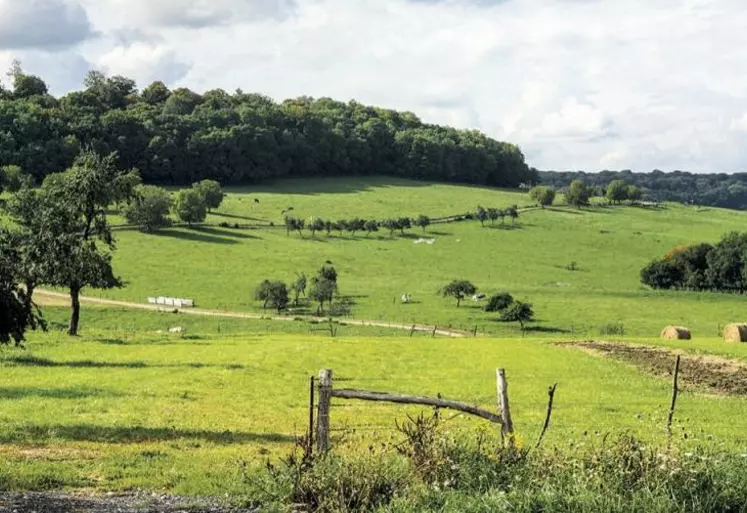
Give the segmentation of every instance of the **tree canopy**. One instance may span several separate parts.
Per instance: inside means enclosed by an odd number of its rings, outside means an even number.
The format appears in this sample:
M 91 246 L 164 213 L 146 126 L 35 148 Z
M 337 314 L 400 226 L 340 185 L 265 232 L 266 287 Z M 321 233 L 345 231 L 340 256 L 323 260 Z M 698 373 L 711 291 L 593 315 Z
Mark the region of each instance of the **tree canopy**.
M 225 183 L 247 183 L 270 178 L 369 175 L 387 175 L 407 178 L 512 187 L 538 181 L 537 172 L 526 165 L 523 153 L 516 145 L 492 139 L 481 132 L 427 124 L 411 113 L 324 98 L 303 97 L 277 102 L 261 94 L 229 93 L 219 89 L 200 94 L 181 87 L 172 91 L 161 82 L 154 82 L 140 91 L 130 78 L 91 72 L 85 80 L 84 88 L 57 98 L 49 95 L 42 79 L 26 74 L 17 64 L 12 71 L 14 92 L 0 97 L 0 162 L 19 166 L 39 183 L 47 175 L 67 169 L 86 146 L 104 154 L 116 152 L 121 170 L 138 169 L 145 184 L 187 185 L 207 179 Z

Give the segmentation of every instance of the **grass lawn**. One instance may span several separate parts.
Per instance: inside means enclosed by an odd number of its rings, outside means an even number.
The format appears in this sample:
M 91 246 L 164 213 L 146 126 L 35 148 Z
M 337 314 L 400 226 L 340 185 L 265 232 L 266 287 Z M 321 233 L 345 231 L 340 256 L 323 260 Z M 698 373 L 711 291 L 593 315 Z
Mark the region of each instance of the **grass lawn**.
M 94 322 L 83 338 L 71 339 L 59 333 L 32 334 L 26 350 L 4 348 L 0 356 L 0 454 L 0 484 L 4 489 L 89 488 L 108 491 L 140 487 L 177 493 L 215 496 L 242 492 L 241 461 L 253 468 L 266 458 L 286 454 L 307 424 L 308 378 L 323 368 L 333 368 L 340 386 L 453 398 L 495 409 L 495 367 L 506 367 L 514 419 L 521 443 L 531 444 L 538 434 L 545 411 L 547 385 L 559 381 L 553 420 L 545 443 L 562 448 L 611 431 L 629 430 L 649 438 L 663 438 L 669 395 L 669 381 L 646 376 L 632 366 L 538 339 L 462 339 L 341 336 L 333 339 L 319 334 L 210 335 L 184 339 L 157 333 L 130 334 L 96 330 Z M 689 390 L 681 395 L 675 425 L 678 439 L 688 433 L 688 441 L 722 444 L 734 450 L 745 451 L 747 399 L 739 397 L 717 397 Z M 394 422 L 419 409 L 382 404 L 334 402 L 332 424 L 337 447 L 363 446 L 395 437 Z M 498 436 L 493 426 L 481 421 L 457 417 L 449 421 L 455 430 L 482 425 L 492 437 Z M 338 440 L 344 433 L 347 441 L 344 446 Z
M 285 230 L 238 230 L 215 227 L 200 229 L 169 229 L 153 236 L 131 231 L 117 232 L 118 246 L 114 261 L 116 271 L 128 282 L 125 289 L 91 294 L 142 302 L 154 294 L 193 297 L 201 307 L 257 312 L 259 305 L 252 298 L 257 283 L 270 277 L 291 282 L 299 271 L 310 275 L 328 260 L 339 270 L 340 291 L 354 300 L 353 317 L 402 323 L 434 324 L 479 330 L 501 337 L 522 336 L 518 326 L 500 323 L 469 300 L 457 309 L 454 301 L 437 296 L 438 289 L 453 278 L 469 279 L 487 293 L 505 290 L 534 305 L 538 321 L 531 329 L 556 336 L 578 337 L 598 334 L 600 325 L 623 322 L 627 336 L 654 337 L 667 324 L 687 325 L 698 338 L 718 336 L 719 325 L 744 320 L 743 297 L 720 294 L 649 291 L 639 283 L 639 271 L 645 264 L 677 245 L 704 241 L 715 242 L 727 231 L 743 229 L 747 215 L 741 212 L 670 205 L 660 209 L 633 207 L 595 207 L 582 210 L 559 207 L 524 212 L 516 227 L 508 221 L 483 228 L 475 221 L 433 225 L 424 235 L 419 228 L 392 238 L 387 231 L 372 235 L 286 235 Z M 212 222 L 282 222 L 282 210 L 293 206 L 293 215 L 307 219 L 314 215 L 329 218 L 416 216 L 421 212 L 433 217 L 474 210 L 477 205 L 501 207 L 529 204 L 527 194 L 485 188 L 375 178 L 354 180 L 347 179 L 293 180 L 271 185 L 230 189 L 224 205 L 208 219 Z M 405 292 L 416 301 L 404 306 L 398 299 Z M 433 245 L 415 243 L 420 236 L 437 239 Z M 566 269 L 574 261 L 577 271 Z

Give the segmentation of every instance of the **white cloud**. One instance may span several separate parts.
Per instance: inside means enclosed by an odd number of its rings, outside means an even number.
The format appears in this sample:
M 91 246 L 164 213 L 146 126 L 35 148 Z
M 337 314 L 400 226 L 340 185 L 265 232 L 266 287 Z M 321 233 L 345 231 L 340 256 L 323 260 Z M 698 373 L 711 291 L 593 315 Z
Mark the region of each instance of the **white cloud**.
M 189 65 L 179 60 L 174 51 L 164 46 L 156 46 L 146 43 L 139 42 L 126 46 L 118 46 L 102 56 L 96 62 L 99 68 L 111 75 L 122 75 L 133 79 L 143 86 L 157 80 L 172 84 L 179 81 L 190 69 Z
M 85 42 L 80 49 L 84 58 L 97 66 L 136 78 L 142 87 L 155 78 L 200 90 L 220 88 L 262 92 L 278 99 L 306 94 L 346 99 L 413 111 L 426 121 L 480 129 L 494 137 L 520 143 L 531 165 L 542 168 L 596 170 L 609 167 L 649 170 L 653 168 L 704 171 L 747 171 L 747 118 L 747 64 L 742 55 L 747 42 L 747 11 L 739 0 L 389 0 L 81 0 L 99 37 Z
M 73 46 L 92 36 L 92 30 L 86 12 L 77 0 L 0 0 L 0 49 L 58 49 Z

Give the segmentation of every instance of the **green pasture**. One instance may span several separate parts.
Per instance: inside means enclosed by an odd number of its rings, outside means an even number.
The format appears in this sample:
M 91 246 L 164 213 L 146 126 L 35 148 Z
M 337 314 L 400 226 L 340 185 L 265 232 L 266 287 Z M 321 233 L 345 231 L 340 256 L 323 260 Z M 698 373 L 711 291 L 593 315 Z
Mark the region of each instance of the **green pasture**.
M 650 291 L 639 283 L 640 268 L 676 245 L 706 241 L 715 242 L 727 231 L 742 230 L 747 216 L 744 212 L 669 205 L 660 208 L 596 206 L 580 210 L 561 206 L 524 211 L 515 227 L 510 220 L 481 228 L 477 220 L 433 225 L 424 234 L 418 227 L 401 236 L 384 231 L 369 235 L 286 234 L 281 211 L 293 206 L 292 215 L 306 219 L 316 216 L 331 219 L 359 217 L 378 218 L 424 214 L 435 217 L 474 210 L 478 204 L 486 207 L 529 206 L 527 194 L 486 188 L 385 179 L 285 181 L 272 185 L 229 189 L 225 204 L 207 219 L 213 226 L 196 229 L 172 228 L 150 236 L 136 231 L 117 231 L 118 246 L 114 261 L 115 269 L 127 283 L 125 289 L 89 294 L 144 302 L 148 296 L 165 295 L 193 297 L 201 307 L 243 311 L 260 311 L 260 305 L 251 298 L 258 282 L 268 278 L 292 281 L 298 272 L 312 273 L 328 260 L 339 270 L 340 293 L 354 301 L 352 317 L 401 323 L 420 323 L 480 331 L 502 337 L 522 336 L 518 326 L 500 323 L 469 300 L 457 309 L 454 300 L 438 297 L 437 290 L 451 279 L 470 279 L 486 294 L 504 290 L 534 305 L 538 322 L 529 327 L 536 332 L 571 337 L 598 335 L 600 326 L 622 322 L 627 336 L 655 337 L 667 323 L 689 326 L 696 337 L 717 337 L 720 325 L 745 319 L 743 297 L 722 294 Z M 239 230 L 214 226 L 221 222 L 237 223 L 274 222 L 276 229 Z M 413 296 L 414 304 L 402 305 L 399 299 L 404 292 Z M 420 237 L 436 239 L 433 245 L 415 243 Z M 577 271 L 566 269 L 574 261 Z
M 307 430 L 308 379 L 322 368 L 333 368 L 339 386 L 453 398 L 495 409 L 495 367 L 507 369 L 512 410 L 521 444 L 533 444 L 545 414 L 547 385 L 559 382 L 548 446 L 566 447 L 625 429 L 648 438 L 663 439 L 671 384 L 642 374 L 630 366 L 538 339 L 467 339 L 339 336 L 335 339 L 319 334 L 258 334 L 179 337 L 147 331 L 139 334 L 100 330 L 93 324 L 84 337 L 71 339 L 58 332 L 32 334 L 26 350 L 5 348 L 0 355 L 0 484 L 6 489 L 86 488 L 98 490 L 153 489 L 183 494 L 210 495 L 237 494 L 243 490 L 242 467 L 251 472 L 265 460 L 291 452 L 295 438 Z M 675 436 L 690 443 L 713 443 L 744 452 L 747 399 L 711 396 L 688 390 L 682 394 L 676 415 Z M 332 412 L 333 443 L 340 450 L 399 439 L 393 423 L 421 410 L 392 405 L 335 401 Z M 494 425 L 444 412 L 454 430 L 482 428 L 494 442 L 498 434 Z

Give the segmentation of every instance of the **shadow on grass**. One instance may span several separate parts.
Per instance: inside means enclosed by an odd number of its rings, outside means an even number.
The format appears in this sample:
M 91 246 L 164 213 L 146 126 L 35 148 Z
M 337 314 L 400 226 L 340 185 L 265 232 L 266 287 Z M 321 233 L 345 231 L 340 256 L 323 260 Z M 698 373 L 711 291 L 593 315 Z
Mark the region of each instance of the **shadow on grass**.
M 257 433 L 234 431 L 191 430 L 165 427 L 159 428 L 135 426 L 101 426 L 90 424 L 76 424 L 72 425 L 32 425 L 22 426 L 15 430 L 0 434 L 0 443 L 39 442 L 51 439 L 60 439 L 73 441 L 118 444 L 141 443 L 167 441 L 183 439 L 197 439 L 217 444 L 239 444 L 259 442 L 268 443 L 288 443 L 297 440 L 294 436 L 276 433 Z
M 253 221 L 264 222 L 267 220 L 259 218 L 234 214 L 216 212 L 212 212 L 208 215 L 227 218 L 236 219 L 248 220 Z
M 242 365 L 236 364 L 205 364 L 197 362 L 182 363 L 176 364 L 149 364 L 140 361 L 128 362 L 106 362 L 87 360 L 63 361 L 57 361 L 28 355 L 12 356 L 2 361 L 3 363 L 18 366 L 42 367 L 57 368 L 88 368 L 92 369 L 99 368 L 143 369 L 148 368 L 191 368 L 195 369 L 208 368 L 217 368 L 229 370 L 238 370 L 246 368 Z
M 543 333 L 562 334 L 573 333 L 569 330 L 555 327 L 545 326 L 529 326 L 524 328 L 524 332 L 529 333 Z
M 545 210 L 554 212 L 563 213 L 574 215 L 584 215 L 584 212 L 579 209 L 573 208 L 574 209 L 568 208 L 550 207 L 546 207 Z
M 527 226 L 534 226 L 525 222 L 521 224 L 507 224 L 489 225 L 485 225 L 485 228 L 510 231 L 511 230 L 517 230 L 522 229 Z
M 248 194 L 257 193 L 311 195 L 335 193 L 357 193 L 376 189 L 392 187 L 398 188 L 407 187 L 426 187 L 433 184 L 432 182 L 420 182 L 392 177 L 380 176 L 350 179 L 329 177 L 313 179 L 287 179 L 271 181 L 246 187 L 231 187 L 226 189 L 230 193 Z
M 210 227 L 203 227 L 195 227 L 193 230 L 202 234 L 219 237 L 230 237 L 240 239 L 257 239 L 258 237 L 244 233 L 239 232 L 234 229 L 222 229 Z
M 28 397 L 58 399 L 81 399 L 89 397 L 121 397 L 123 394 L 101 389 L 89 388 L 47 388 L 25 387 L 4 387 L 0 389 L 0 399 L 8 400 L 28 398 Z
M 163 230 L 153 233 L 154 236 L 165 238 L 171 238 L 195 242 L 222 244 L 237 244 L 238 242 L 232 238 L 224 237 L 218 237 L 205 233 L 201 233 L 204 229 L 191 228 L 193 229 L 177 230 Z M 220 235 L 228 235 L 222 233 Z

